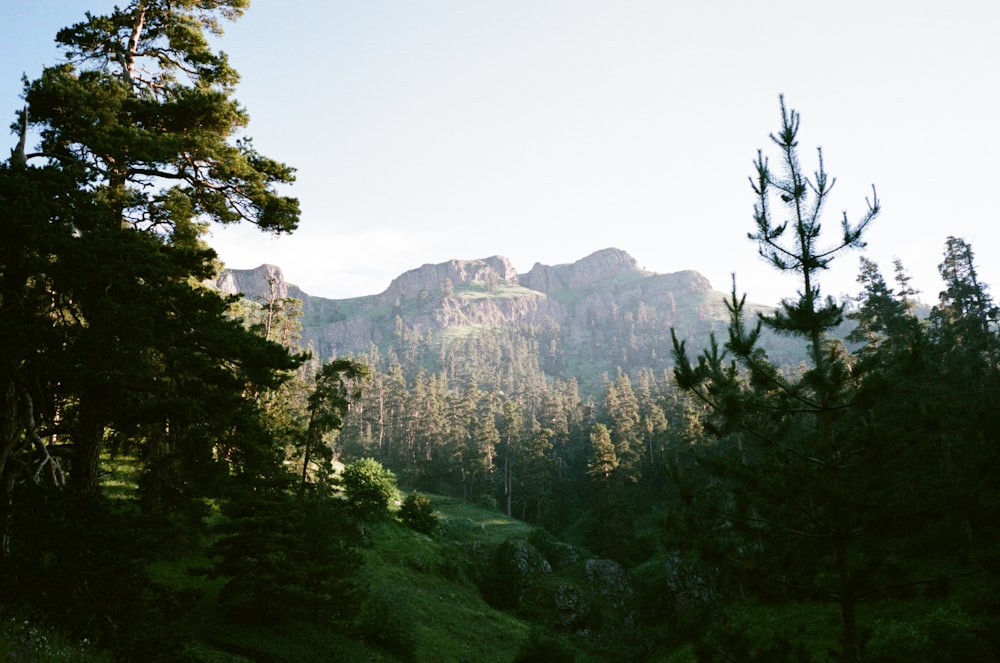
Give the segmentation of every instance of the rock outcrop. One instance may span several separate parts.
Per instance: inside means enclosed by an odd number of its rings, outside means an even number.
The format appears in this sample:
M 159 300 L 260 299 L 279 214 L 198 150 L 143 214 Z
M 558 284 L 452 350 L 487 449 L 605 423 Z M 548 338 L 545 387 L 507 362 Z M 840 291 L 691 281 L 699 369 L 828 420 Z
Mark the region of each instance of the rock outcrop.
M 227 269 L 222 271 L 215 282 L 215 286 L 223 293 L 228 295 L 241 294 L 247 298 L 255 301 L 268 299 L 272 292 L 275 297 L 282 298 L 289 297 L 289 286 L 286 282 L 280 267 L 268 264 L 264 264 L 256 268 L 248 270 L 239 270 Z
M 549 266 L 538 263 L 521 280 L 522 286 L 548 294 L 560 290 L 570 289 L 598 283 L 606 279 L 623 274 L 642 274 L 635 259 L 626 252 L 613 248 L 608 248 L 594 253 L 574 263 L 566 265 Z
M 286 281 L 281 268 L 270 264 L 263 264 L 254 269 L 244 270 L 226 269 L 221 272 L 213 284 L 219 291 L 225 294 L 241 294 L 248 299 L 258 302 L 268 301 L 271 297 L 278 298 L 292 298 L 302 300 L 304 310 L 308 310 L 312 298 L 297 286 Z
M 501 256 L 424 265 L 397 276 L 382 293 L 342 300 L 310 296 L 286 281 L 279 267 L 266 264 L 252 270 L 225 270 L 214 284 L 225 294 L 242 293 L 249 299 L 263 303 L 271 297 L 293 297 L 303 301 L 302 340 L 323 362 L 337 356 L 367 352 L 374 344 L 384 356 L 390 351 L 400 354 L 406 344 L 412 349 L 418 341 L 425 348 L 435 346 L 434 356 L 443 357 L 450 339 L 467 339 L 498 331 L 507 339 L 521 334 L 526 345 L 539 347 L 544 370 L 555 377 L 569 377 L 565 371 L 587 367 L 592 380 L 621 366 L 644 366 L 657 370 L 669 367 L 672 347 L 671 329 L 682 339 L 704 339 L 710 331 L 723 331 L 727 317 L 722 294 L 713 290 L 708 280 L 694 270 L 658 275 L 641 269 L 633 257 L 617 248 L 598 251 L 574 263 L 552 266 L 537 264 L 526 274 L 518 275 L 508 259 Z
M 500 256 L 476 260 L 453 260 L 438 264 L 427 264 L 404 273 L 392 281 L 387 289 L 375 298 L 378 304 L 394 304 L 402 301 L 439 294 L 444 284 L 448 283 L 453 287 L 469 283 L 498 284 L 502 282 L 513 285 L 518 283 L 517 273 L 507 258 Z

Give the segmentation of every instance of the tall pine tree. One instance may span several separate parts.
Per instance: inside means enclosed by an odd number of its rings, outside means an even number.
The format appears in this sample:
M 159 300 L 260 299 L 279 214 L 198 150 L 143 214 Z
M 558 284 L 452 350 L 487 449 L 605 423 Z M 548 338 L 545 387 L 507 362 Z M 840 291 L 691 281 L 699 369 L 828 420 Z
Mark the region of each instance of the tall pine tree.
M 798 297 L 783 300 L 777 310 L 750 323 L 744 315 L 745 297 L 737 297 L 735 282 L 729 303 L 730 319 L 727 341 L 723 349 L 714 341 L 693 364 L 682 341 L 674 340 L 675 375 L 678 385 L 711 407 L 710 426 L 720 437 L 704 460 L 721 484 L 717 494 L 725 496 L 714 508 L 736 533 L 721 552 L 746 586 L 759 589 L 764 596 L 782 595 L 833 601 L 840 606 L 844 659 L 857 661 L 862 647 L 856 607 L 867 595 L 871 559 L 862 552 L 874 534 L 872 513 L 896 506 L 888 502 L 870 462 L 877 439 L 865 426 L 857 398 L 860 376 L 853 372 L 854 360 L 830 333 L 843 320 L 843 307 L 821 291 L 820 278 L 835 257 L 846 250 L 863 246 L 862 236 L 879 211 L 878 198 L 872 198 L 858 221 L 852 224 L 844 213 L 840 235 L 828 246 L 821 245 L 821 216 L 835 181 L 824 170 L 822 151 L 818 151 L 818 168 L 810 178 L 800 165 L 798 145 L 799 115 L 781 100 L 781 129 L 770 137 L 780 154 L 780 171 L 773 171 L 767 158 L 759 150 L 751 183 L 757 200 L 754 209 L 755 230 L 748 237 L 758 244 L 760 255 L 779 271 L 795 275 L 799 281 Z M 790 374 L 770 361 L 759 342 L 764 329 L 807 342 L 809 362 L 802 372 Z

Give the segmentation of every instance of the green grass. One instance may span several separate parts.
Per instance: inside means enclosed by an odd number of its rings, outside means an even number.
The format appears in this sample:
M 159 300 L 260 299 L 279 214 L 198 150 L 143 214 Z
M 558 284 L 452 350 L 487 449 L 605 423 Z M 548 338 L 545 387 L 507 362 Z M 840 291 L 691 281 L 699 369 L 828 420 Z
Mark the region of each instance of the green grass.
M 467 300 L 484 299 L 497 299 L 527 297 L 537 297 L 542 293 L 505 281 L 501 281 L 491 288 L 484 281 L 470 281 L 457 286 L 454 290 L 456 297 Z
M 135 499 L 138 489 L 138 484 L 141 468 L 138 460 L 133 457 L 127 456 L 103 454 L 101 460 L 103 475 L 101 482 L 101 489 L 103 495 L 114 500 L 128 500 Z
M 530 625 L 512 615 L 492 608 L 483 598 L 475 581 L 476 567 L 485 564 L 494 548 L 511 536 L 528 538 L 534 527 L 495 512 L 440 496 L 428 495 L 441 524 L 432 537 L 414 532 L 395 520 L 395 507 L 386 520 L 367 527 L 367 545 L 360 550 L 364 563 L 361 575 L 364 598 L 352 629 L 336 631 L 309 624 L 284 625 L 278 630 L 245 628 L 224 621 L 218 613 L 216 599 L 225 579 L 210 579 L 196 572 L 211 565 L 203 551 L 211 537 L 192 538 L 181 552 L 148 564 L 147 571 L 154 581 L 175 591 L 199 595 L 187 618 L 193 639 L 184 650 L 190 660 L 208 663 L 244 663 L 257 660 L 290 661 L 453 661 L 512 662 L 530 635 Z M 136 496 L 140 467 L 137 460 L 125 457 L 102 458 L 105 494 L 130 508 Z M 109 661 L 80 645 L 58 643 L 53 658 L 35 657 L 31 661 Z M 11 649 L 21 634 L 8 627 L 9 634 L 0 630 L 0 647 Z M 218 505 L 210 504 L 209 519 L 220 519 Z M 58 637 L 51 633 L 49 643 Z
M 27 620 L 9 618 L 0 620 L 0 651 L 4 656 L 0 661 L 22 661 L 34 663 L 111 663 L 113 659 L 110 655 L 97 650 L 87 641 L 75 641 L 64 637 L 56 631 L 40 627 Z
M 484 562 L 492 548 L 511 536 L 527 536 L 533 527 L 457 500 L 429 495 L 440 522 L 438 530 L 430 537 L 410 530 L 395 521 L 383 522 L 372 529 L 370 543 L 362 552 L 365 560 L 363 574 L 369 580 L 369 606 L 361 612 L 379 618 L 384 625 L 387 646 L 405 649 L 413 661 L 512 661 L 529 636 L 530 626 L 507 613 L 493 609 L 484 601 L 472 577 L 476 565 Z

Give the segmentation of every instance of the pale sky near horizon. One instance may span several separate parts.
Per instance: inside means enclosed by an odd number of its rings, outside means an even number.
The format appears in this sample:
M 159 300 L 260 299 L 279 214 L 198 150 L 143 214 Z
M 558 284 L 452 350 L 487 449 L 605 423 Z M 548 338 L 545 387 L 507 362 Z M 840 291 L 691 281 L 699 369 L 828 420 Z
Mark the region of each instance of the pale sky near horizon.
M 827 228 L 835 239 L 842 210 L 856 220 L 874 183 L 884 210 L 868 235 L 868 254 L 891 279 L 893 258 L 900 257 L 926 301 L 934 302 L 941 287 L 936 270 L 949 234 L 972 242 L 983 279 L 1000 298 L 1000 214 L 992 196 L 1000 182 L 1000 4 L 992 0 L 911 0 L 773 1 L 396 0 L 256 0 L 218 43 L 242 77 L 236 96 L 251 114 L 248 132 L 261 152 L 299 169 L 292 193 L 302 202 L 301 228 L 292 236 L 275 239 L 251 228 L 215 229 L 209 241 L 230 268 L 251 268 L 265 262 L 280 265 L 287 279 L 313 295 L 342 298 L 381 293 L 396 275 L 426 263 L 504 255 L 524 274 L 536 263 L 567 264 L 608 246 L 628 251 L 645 268 L 662 274 L 691 268 L 705 274 L 717 290 L 728 291 L 732 271 L 750 300 L 769 304 L 795 293 L 797 282 L 766 267 L 749 240 L 754 199 L 747 180 L 758 147 L 778 162 L 767 135 L 778 129 L 778 94 L 802 114 L 801 158 L 810 173 L 815 167 L 815 147 L 821 144 L 827 169 L 838 181 L 827 210 Z M 57 30 L 114 6 L 110 0 L 0 0 L 0 117 L 5 127 L 15 118 L 22 72 L 33 78 L 60 58 L 52 40 Z M 845 255 L 822 281 L 826 294 L 857 293 L 858 254 Z M 16 141 L 4 132 L 2 154 Z

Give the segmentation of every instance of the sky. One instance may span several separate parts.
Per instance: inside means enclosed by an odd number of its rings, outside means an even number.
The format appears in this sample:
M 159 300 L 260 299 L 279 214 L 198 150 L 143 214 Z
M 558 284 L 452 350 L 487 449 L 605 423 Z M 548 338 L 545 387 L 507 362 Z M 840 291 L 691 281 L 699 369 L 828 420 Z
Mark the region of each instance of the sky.
M 874 184 L 883 210 L 867 235 L 868 249 L 842 256 L 820 280 L 825 294 L 855 295 L 859 255 L 867 255 L 891 278 L 895 257 L 904 263 L 924 301 L 935 302 L 941 286 L 937 271 L 948 235 L 971 242 L 982 278 L 1000 296 L 1000 149 L 1000 8 L 996 0 L 841 0 L 835 3 L 806 0 L 658 0 L 256 0 L 218 43 L 242 77 L 236 96 L 250 113 L 249 134 L 260 152 L 297 168 L 297 182 L 287 191 L 301 200 L 301 223 L 294 235 L 276 238 L 248 226 L 214 228 L 208 240 L 231 269 L 279 264 L 287 279 L 311 295 L 344 298 L 380 293 L 399 274 L 427 263 L 505 255 L 522 274 L 536 264 L 568 264 L 609 246 L 626 251 L 644 268 L 661 274 L 690 269 L 703 273 L 717 290 L 729 291 L 732 273 L 751 301 L 770 304 L 796 293 L 797 281 L 766 266 L 750 239 L 754 198 L 748 180 L 758 148 L 779 162 L 768 136 L 779 128 L 779 93 L 801 114 L 800 148 L 803 166 L 812 173 L 818 145 L 835 183 L 824 226 L 835 241 L 842 213 L 860 219 Z M 52 41 L 57 30 L 116 4 L 106 0 L 0 0 L 0 114 L 9 124 L 20 105 L 21 75 L 34 77 L 61 57 Z M 16 140 L 3 135 L 2 155 Z

